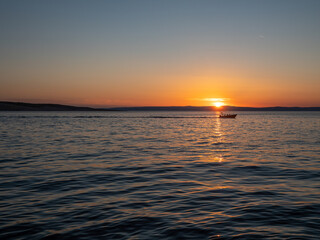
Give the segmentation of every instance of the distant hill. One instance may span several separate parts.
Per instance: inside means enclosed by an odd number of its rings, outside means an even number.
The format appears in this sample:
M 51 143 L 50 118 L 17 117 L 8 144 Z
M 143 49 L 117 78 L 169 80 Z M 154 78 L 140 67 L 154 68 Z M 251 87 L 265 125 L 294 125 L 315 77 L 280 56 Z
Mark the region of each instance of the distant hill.
M 99 109 L 96 109 L 88 107 L 78 107 L 65 105 L 55 104 L 35 104 L 31 103 L 15 102 L 8 102 L 0 101 L 0 111 L 96 111 Z
M 121 111 L 211 111 L 216 110 L 214 107 L 210 106 L 199 106 L 201 107 L 195 106 L 171 106 L 167 107 L 127 107 L 109 108 L 109 109 Z M 320 111 L 320 107 L 266 107 L 262 108 L 242 107 L 229 106 L 225 106 L 219 111 Z
M 211 111 L 215 110 L 214 107 L 208 106 L 202 106 L 198 107 L 194 106 L 179 106 L 157 107 L 127 107 L 105 108 L 79 107 L 66 105 L 54 104 L 38 104 L 19 102 L 14 102 L 0 101 L 0 111 Z M 226 106 L 221 109 L 223 111 L 320 111 L 320 107 L 272 107 L 258 108 L 244 107 Z

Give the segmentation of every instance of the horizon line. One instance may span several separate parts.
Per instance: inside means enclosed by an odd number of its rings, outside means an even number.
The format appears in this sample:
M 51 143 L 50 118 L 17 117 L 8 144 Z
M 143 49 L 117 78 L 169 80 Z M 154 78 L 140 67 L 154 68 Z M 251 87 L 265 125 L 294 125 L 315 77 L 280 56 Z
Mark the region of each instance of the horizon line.
M 215 110 L 221 110 L 224 108 L 234 107 L 237 108 L 253 108 L 257 109 L 270 108 L 320 108 L 320 106 L 312 106 L 314 107 L 308 106 L 272 106 L 262 107 L 242 106 L 226 105 L 219 107 L 220 108 L 214 106 L 208 105 L 199 106 L 189 105 L 171 105 L 161 106 L 157 105 L 129 106 L 111 106 L 99 107 L 92 105 L 84 105 L 78 104 L 72 105 L 59 103 L 45 102 L 37 103 L 18 101 L 0 101 L 0 103 L 16 104 L 20 104 L 41 105 L 56 105 L 72 107 L 80 107 L 96 109 L 106 109 L 127 108 L 185 108 L 189 107 L 196 108 L 211 108 Z

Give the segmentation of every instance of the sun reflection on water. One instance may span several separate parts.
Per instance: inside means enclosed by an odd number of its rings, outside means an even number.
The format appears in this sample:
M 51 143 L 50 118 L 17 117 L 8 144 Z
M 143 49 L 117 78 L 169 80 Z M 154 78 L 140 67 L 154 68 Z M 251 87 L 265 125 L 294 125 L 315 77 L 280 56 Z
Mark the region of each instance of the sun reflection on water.
M 214 124 L 214 129 L 213 127 L 214 133 L 217 137 L 221 137 L 222 136 L 221 127 L 221 120 L 220 118 L 216 118 Z M 220 115 L 220 112 L 216 113 L 219 115 Z

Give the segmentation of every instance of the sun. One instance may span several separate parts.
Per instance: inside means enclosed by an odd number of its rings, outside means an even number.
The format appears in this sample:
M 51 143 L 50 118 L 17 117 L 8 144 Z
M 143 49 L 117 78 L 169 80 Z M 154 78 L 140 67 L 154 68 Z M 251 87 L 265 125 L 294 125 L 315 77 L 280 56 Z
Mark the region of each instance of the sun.
M 205 101 L 207 101 L 211 103 L 210 105 L 214 106 L 216 108 L 220 108 L 226 105 L 226 101 L 230 99 L 228 98 L 204 98 L 200 100 Z
M 213 102 L 213 105 L 218 108 L 222 107 L 224 105 L 223 102 Z

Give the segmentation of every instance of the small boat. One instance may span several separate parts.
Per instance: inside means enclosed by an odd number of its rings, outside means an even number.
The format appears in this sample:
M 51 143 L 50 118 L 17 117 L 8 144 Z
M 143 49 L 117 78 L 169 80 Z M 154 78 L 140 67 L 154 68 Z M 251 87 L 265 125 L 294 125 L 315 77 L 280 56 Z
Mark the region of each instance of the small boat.
M 236 118 L 237 114 L 227 114 L 221 113 L 219 116 L 219 118 Z

